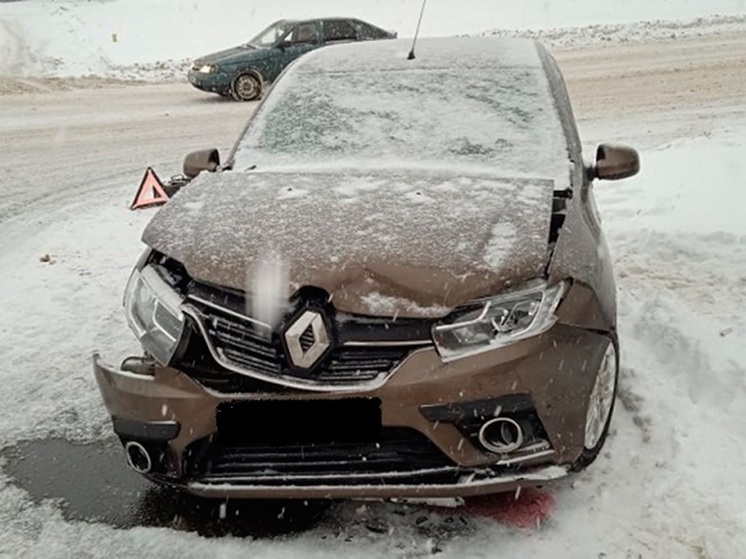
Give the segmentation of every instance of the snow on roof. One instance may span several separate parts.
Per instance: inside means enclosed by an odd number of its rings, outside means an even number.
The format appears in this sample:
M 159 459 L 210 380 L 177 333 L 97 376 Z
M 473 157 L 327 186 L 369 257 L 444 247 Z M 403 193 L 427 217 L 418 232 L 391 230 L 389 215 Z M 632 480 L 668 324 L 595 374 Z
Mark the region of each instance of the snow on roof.
M 529 40 L 494 38 L 420 39 L 414 61 L 406 60 L 411 41 L 380 41 L 340 45 L 320 49 L 301 58 L 281 77 L 255 115 L 235 150 L 235 169 L 262 168 L 300 164 L 338 163 L 394 165 L 409 164 L 486 167 L 503 175 L 550 178 L 563 188 L 568 182 L 568 154 L 566 140 L 536 44 Z
M 413 41 L 407 39 L 393 41 L 348 43 L 315 51 L 310 56 L 306 56 L 297 65 L 295 72 L 301 74 L 309 74 L 321 71 L 334 73 L 347 72 L 407 71 L 418 70 L 447 69 L 461 70 L 475 68 L 486 70 L 494 70 L 511 67 L 526 67 L 541 69 L 542 64 L 534 41 L 513 38 L 477 37 L 462 37 L 460 38 L 423 38 L 418 40 L 415 48 L 416 56 L 414 60 L 406 59 Z

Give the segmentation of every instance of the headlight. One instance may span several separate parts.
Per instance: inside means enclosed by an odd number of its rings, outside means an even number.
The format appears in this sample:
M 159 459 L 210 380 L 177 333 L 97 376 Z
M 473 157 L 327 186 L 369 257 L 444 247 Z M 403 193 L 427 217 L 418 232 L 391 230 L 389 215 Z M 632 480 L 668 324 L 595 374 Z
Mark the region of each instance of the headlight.
M 199 67 L 198 72 L 207 74 L 215 72 L 217 68 L 216 67 L 215 65 L 206 64 Z
M 180 309 L 182 299 L 159 275 L 152 267 L 147 266 L 140 271 L 135 270 L 132 274 L 125 290 L 124 304 L 128 323 L 139 339 L 144 349 L 163 365 L 167 365 L 171 360 L 181 338 L 184 326 L 184 317 Z
M 433 339 L 442 358 L 447 361 L 502 347 L 523 339 L 534 336 L 546 331 L 556 322 L 555 311 L 565 291 L 565 283 L 561 282 L 548 288 L 543 283 L 523 290 L 487 299 L 476 301 L 453 313 L 432 328 Z

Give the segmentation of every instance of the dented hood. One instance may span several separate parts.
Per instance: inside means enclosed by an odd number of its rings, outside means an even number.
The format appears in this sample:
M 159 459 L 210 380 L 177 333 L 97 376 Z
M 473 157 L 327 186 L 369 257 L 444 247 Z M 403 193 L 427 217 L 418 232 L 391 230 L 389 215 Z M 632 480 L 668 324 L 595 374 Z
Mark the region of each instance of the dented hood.
M 155 216 L 144 232 L 143 242 L 182 263 L 194 279 L 244 291 L 264 257 L 280 258 L 288 270 L 291 293 L 302 286 L 315 286 L 328 291 L 337 310 L 375 316 L 442 317 L 454 307 L 469 300 L 498 293 L 507 286 L 540 276 L 547 265 L 553 181 L 536 178 L 507 179 L 483 174 L 464 175 L 445 172 L 356 172 L 226 172 L 202 175 L 176 195 Z

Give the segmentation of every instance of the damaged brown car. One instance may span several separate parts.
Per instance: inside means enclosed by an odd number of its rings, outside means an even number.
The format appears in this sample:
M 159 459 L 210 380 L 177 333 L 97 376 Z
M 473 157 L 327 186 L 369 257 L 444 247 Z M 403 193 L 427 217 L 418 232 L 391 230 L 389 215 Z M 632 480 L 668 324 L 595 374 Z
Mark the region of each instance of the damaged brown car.
M 219 165 L 214 151 L 188 155 L 184 168 L 195 178 L 156 214 L 142 236 L 148 247 L 127 284 L 124 311 L 145 352 L 113 368 L 95 355 L 94 373 L 131 467 L 152 480 L 204 496 L 225 498 L 446 497 L 505 491 L 558 478 L 589 465 L 603 447 L 611 416 L 619 367 L 614 278 L 593 197 L 592 180 L 634 176 L 640 165 L 634 149 L 606 144 L 599 146 L 594 163 L 585 163 L 568 96 L 558 66 L 539 43 L 520 39 L 458 38 L 419 41 L 415 59 L 408 59 L 409 44 L 397 41 L 342 45 L 315 51 L 291 65 L 253 115 L 229 156 Z

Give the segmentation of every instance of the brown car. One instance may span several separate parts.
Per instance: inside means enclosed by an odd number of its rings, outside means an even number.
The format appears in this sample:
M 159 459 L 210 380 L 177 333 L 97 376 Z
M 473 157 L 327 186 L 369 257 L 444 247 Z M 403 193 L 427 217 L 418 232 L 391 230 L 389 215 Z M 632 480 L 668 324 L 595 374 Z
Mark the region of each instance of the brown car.
M 95 375 L 130 466 L 150 479 L 208 497 L 274 497 L 283 498 L 463 496 L 503 491 L 558 478 L 591 464 L 604 443 L 611 416 L 619 366 L 614 278 L 593 197 L 592 180 L 630 177 L 640 168 L 636 151 L 621 146 L 599 145 L 594 164 L 585 164 L 568 96 L 558 67 L 542 46 L 529 40 L 487 38 L 421 39 L 414 60 L 408 60 L 409 43 L 389 41 L 334 46 L 311 53 L 291 65 L 256 111 L 223 166 L 213 150 L 189 155 L 184 170 L 194 179 L 157 213 L 142 236 L 149 248 L 138 262 L 125 291 L 126 319 L 144 347 L 144 355 L 126 359 L 117 369 L 94 356 Z

